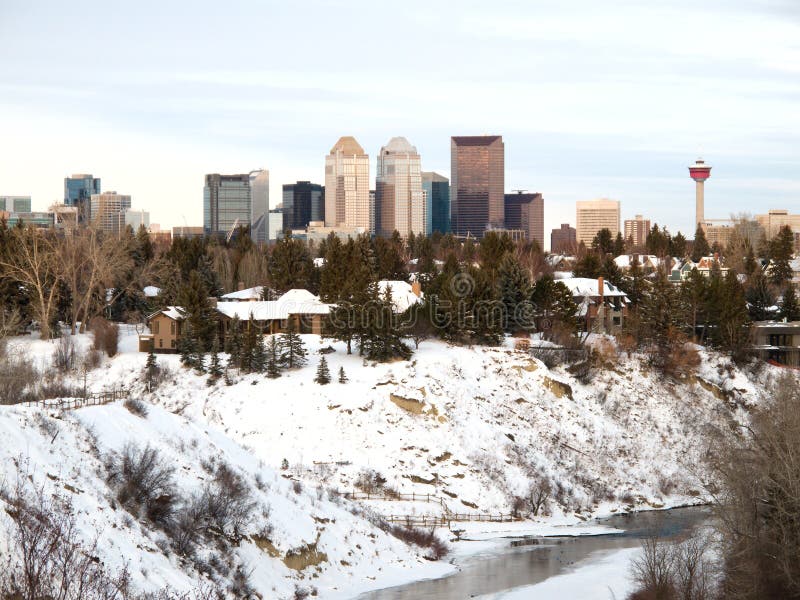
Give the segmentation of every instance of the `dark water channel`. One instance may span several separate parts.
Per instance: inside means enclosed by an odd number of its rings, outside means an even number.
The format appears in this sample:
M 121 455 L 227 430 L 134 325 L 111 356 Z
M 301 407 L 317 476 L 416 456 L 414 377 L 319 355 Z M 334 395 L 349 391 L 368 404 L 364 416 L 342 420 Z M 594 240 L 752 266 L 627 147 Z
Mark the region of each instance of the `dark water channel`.
M 584 560 L 593 552 L 638 547 L 642 539 L 656 533 L 665 538 L 673 538 L 691 530 L 709 520 L 710 511 L 702 506 L 619 515 L 599 520 L 595 522 L 623 531 L 619 533 L 573 537 L 510 537 L 505 548 L 488 555 L 465 558 L 458 572 L 439 579 L 425 580 L 401 586 L 374 591 L 359 596 L 357 600 L 462 600 L 481 595 L 495 593 L 542 582 L 549 578 L 566 572 L 576 563 Z

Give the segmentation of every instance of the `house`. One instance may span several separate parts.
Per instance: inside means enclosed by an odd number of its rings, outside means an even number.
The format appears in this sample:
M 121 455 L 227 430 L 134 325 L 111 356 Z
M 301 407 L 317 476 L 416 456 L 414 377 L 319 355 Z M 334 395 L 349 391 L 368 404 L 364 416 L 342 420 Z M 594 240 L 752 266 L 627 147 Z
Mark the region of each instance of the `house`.
M 422 302 L 421 284 L 417 280 L 410 283 L 403 281 L 382 280 L 378 282 L 378 286 L 379 294 L 383 297 L 389 289 L 391 292 L 395 313 L 402 313 L 409 309 L 412 305 Z
M 249 288 L 237 290 L 237 291 L 222 295 L 220 299 L 222 301 L 259 301 L 263 299 L 264 287 L 262 286 L 257 286 Z
M 654 255 L 634 254 L 626 254 L 615 257 L 614 261 L 617 267 L 623 272 L 628 272 L 635 257 L 643 273 L 648 273 L 656 271 L 661 264 L 661 259 Z
M 152 314 L 147 317 L 147 322 L 150 329 L 150 334 L 143 334 L 139 336 L 139 351 L 148 352 L 177 352 L 177 343 L 181 333 L 182 322 L 185 318 L 182 308 L 175 306 L 169 306 Z
M 572 277 L 558 280 L 569 288 L 578 307 L 578 314 L 582 322 L 584 331 L 601 333 L 614 331 L 622 326 L 627 315 L 629 301 L 627 295 L 618 288 L 610 283 L 604 281 L 603 276 L 596 279 Z
M 698 272 L 706 277 L 710 277 L 712 272 L 717 268 L 723 276 L 727 273 L 729 269 L 723 265 L 717 254 L 713 256 L 707 256 L 703 257 L 696 263 L 695 268 L 697 268 Z
M 220 315 L 222 326 L 222 335 L 226 334 L 232 320 L 237 318 L 244 323 L 253 322 L 262 333 L 278 333 L 286 330 L 290 319 L 294 322 L 296 330 L 300 333 L 322 334 L 324 322 L 333 306 L 320 301 L 318 297 L 303 289 L 294 289 L 287 292 L 274 301 L 251 301 L 247 302 L 237 301 L 217 302 L 216 309 Z
M 763 359 L 779 365 L 794 367 L 800 367 L 800 321 L 786 322 L 764 321 L 753 322 L 753 350 Z

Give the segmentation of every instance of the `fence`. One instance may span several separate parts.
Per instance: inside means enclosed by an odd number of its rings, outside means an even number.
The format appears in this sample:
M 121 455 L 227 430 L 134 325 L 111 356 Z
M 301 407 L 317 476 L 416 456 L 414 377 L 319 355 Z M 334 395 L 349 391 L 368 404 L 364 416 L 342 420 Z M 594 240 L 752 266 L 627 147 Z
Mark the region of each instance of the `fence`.
M 83 398 L 63 398 L 28 401 L 21 403 L 22 406 L 49 409 L 54 409 L 63 411 L 92 406 L 102 405 L 129 398 L 129 391 L 125 388 L 114 389 L 105 391 L 99 393 L 89 394 Z
M 386 493 L 386 492 L 375 493 L 352 491 L 338 493 L 347 499 L 354 500 L 402 501 L 415 502 L 423 502 L 439 504 L 445 512 L 450 512 L 444 500 L 440 497 L 430 494 L 403 493 L 395 492 Z

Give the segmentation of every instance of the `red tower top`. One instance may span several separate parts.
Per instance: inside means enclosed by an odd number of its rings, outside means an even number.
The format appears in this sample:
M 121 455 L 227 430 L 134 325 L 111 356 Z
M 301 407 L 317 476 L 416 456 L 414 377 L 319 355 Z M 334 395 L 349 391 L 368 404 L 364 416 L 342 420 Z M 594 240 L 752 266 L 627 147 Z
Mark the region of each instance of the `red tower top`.
M 705 162 L 700 158 L 698 158 L 694 165 L 689 166 L 690 176 L 693 180 L 705 182 L 710 176 L 711 166 L 705 164 Z

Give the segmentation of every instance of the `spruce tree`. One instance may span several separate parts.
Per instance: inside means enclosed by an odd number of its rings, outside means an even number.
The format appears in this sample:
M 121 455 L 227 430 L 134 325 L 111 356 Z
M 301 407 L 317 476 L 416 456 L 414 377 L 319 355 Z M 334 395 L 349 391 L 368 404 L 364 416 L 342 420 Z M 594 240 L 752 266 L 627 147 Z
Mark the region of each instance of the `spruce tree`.
M 251 319 L 248 321 L 244 335 L 239 364 L 240 369 L 246 373 L 253 371 L 253 358 L 254 352 L 257 342 L 257 334 L 255 322 Z
M 632 307 L 637 307 L 640 303 L 643 297 L 645 290 L 645 279 L 643 271 L 637 255 L 633 255 L 633 260 L 631 261 L 627 276 L 623 278 L 619 286 L 627 295 Z
M 328 367 L 327 362 L 324 356 L 322 356 L 318 365 L 314 381 L 321 385 L 325 385 L 330 383 L 331 379 L 330 372 Z
M 596 234 L 592 242 L 592 250 L 602 255 L 614 252 L 614 243 L 611 231 L 607 228 L 603 228 Z
M 573 273 L 574 277 L 585 278 L 596 278 L 601 274 L 602 264 L 598 255 L 594 252 L 588 252 L 576 262 L 573 269 Z
M 208 369 L 208 373 L 210 377 L 210 381 L 213 382 L 219 379 L 223 374 L 223 370 L 220 362 L 219 351 L 219 340 L 217 336 L 215 336 L 212 342 L 211 353 L 211 358 L 210 365 Z
M 229 364 L 240 368 L 242 350 L 244 342 L 241 327 L 241 322 L 237 315 L 230 322 L 225 342 L 225 350 L 230 356 Z
M 266 355 L 267 359 L 266 364 L 266 376 L 273 379 L 281 376 L 280 364 L 279 347 L 276 336 L 272 335 L 266 346 Z
M 677 306 L 675 290 L 663 271 L 659 270 L 658 275 L 649 293 L 643 298 L 638 311 L 641 321 L 642 337 L 650 343 L 650 359 L 652 364 L 658 368 L 664 368 L 670 349 L 673 330 L 678 323 L 677 316 Z
M 268 269 L 270 281 L 275 290 L 281 293 L 297 288 L 308 289 L 313 268 L 313 261 L 306 245 L 303 241 L 289 236 L 282 236 L 274 246 L 268 260 Z
M 788 225 L 784 225 L 780 230 L 778 234 L 770 243 L 770 256 L 771 260 L 770 273 L 770 278 L 773 284 L 782 288 L 785 283 L 791 280 L 793 274 L 791 264 L 794 245 L 794 237 L 791 229 Z
M 145 366 L 145 377 L 148 389 L 149 392 L 153 391 L 154 383 L 159 371 L 159 368 L 156 361 L 156 357 L 154 351 L 151 349 L 148 353 L 148 355 Z
M 185 313 L 187 326 L 191 326 L 191 335 L 195 338 L 198 351 L 202 352 L 210 347 L 212 336 L 216 335 L 217 323 L 217 313 L 211 306 L 209 299 L 209 292 L 198 271 L 191 271 L 188 281 L 179 291 L 177 301 Z M 189 334 L 184 332 L 185 336 Z
M 674 257 L 681 259 L 683 259 L 686 255 L 687 242 L 685 236 L 679 231 L 675 236 L 671 238 L 670 249 L 670 254 Z
M 252 352 L 251 365 L 251 371 L 258 373 L 263 373 L 266 368 L 268 356 L 264 341 L 264 336 L 259 332 L 255 335 L 255 340 Z
M 618 232 L 614 242 L 613 253 L 616 257 L 625 253 L 625 241 L 623 237 L 621 232 Z
M 341 365 L 339 370 L 338 377 L 338 383 L 343 384 L 347 383 L 348 379 L 342 366 L 341 368 Z
M 530 280 L 527 273 L 523 271 L 515 255 L 508 253 L 500 265 L 499 274 L 500 294 L 504 312 L 506 330 L 510 332 L 527 331 L 532 328 L 532 316 L 528 310 L 531 287 Z
M 798 301 L 797 295 L 792 284 L 788 284 L 784 292 L 780 308 L 780 317 L 788 321 L 796 321 L 800 320 L 800 304 Z
M 759 269 L 747 281 L 746 297 L 748 305 L 749 315 L 751 320 L 758 321 L 768 320 L 774 317 L 774 313 L 771 309 L 775 304 L 776 300 L 775 296 L 770 288 L 769 283 L 765 275 Z
M 703 257 L 709 255 L 710 249 L 705 233 L 700 224 L 698 224 L 696 229 L 695 236 L 692 245 L 692 252 L 691 257 L 692 261 L 696 263 Z
M 391 288 L 387 287 L 384 294 L 379 294 L 375 284 L 371 288 L 371 299 L 368 309 L 364 313 L 365 326 L 361 346 L 362 353 L 367 359 L 384 362 L 396 358 L 408 359 L 412 353 L 411 349 L 402 341 L 400 321 L 394 311 L 394 305 Z
M 745 292 L 735 272 L 731 270 L 720 281 L 715 297 L 717 308 L 714 315 L 712 339 L 716 346 L 723 350 L 727 351 L 736 359 L 741 358 L 747 346 L 747 339 L 749 334 L 747 326 L 749 321 Z
M 296 330 L 294 320 L 290 317 L 288 321 L 286 332 L 281 335 L 279 341 L 279 352 L 281 365 L 291 369 L 303 366 L 306 362 L 306 349 L 301 337 Z

